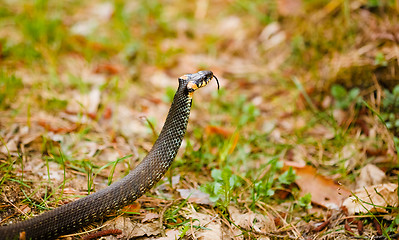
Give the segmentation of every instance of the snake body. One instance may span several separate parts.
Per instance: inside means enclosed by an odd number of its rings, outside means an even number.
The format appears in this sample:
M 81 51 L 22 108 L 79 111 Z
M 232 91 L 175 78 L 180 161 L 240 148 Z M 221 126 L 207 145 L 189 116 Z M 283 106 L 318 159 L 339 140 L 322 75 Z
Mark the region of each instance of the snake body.
M 212 78 L 217 79 L 211 71 L 201 71 L 197 73 L 185 75 L 179 78 L 179 86 L 176 92 L 166 120 L 157 140 L 148 154 L 135 169 L 122 179 L 95 193 L 32 218 L 18 223 L 0 227 L 0 239 L 12 240 L 17 239 L 53 239 L 59 236 L 71 233 L 113 211 L 129 204 L 133 202 L 151 188 L 159 181 L 170 166 L 176 155 L 186 131 L 192 100 L 192 95 L 195 90 L 208 84 Z

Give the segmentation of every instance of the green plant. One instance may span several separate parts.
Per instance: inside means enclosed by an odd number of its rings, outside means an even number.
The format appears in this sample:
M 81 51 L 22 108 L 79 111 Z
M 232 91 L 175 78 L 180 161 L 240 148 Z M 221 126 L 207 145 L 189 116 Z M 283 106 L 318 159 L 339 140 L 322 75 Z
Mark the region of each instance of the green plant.
M 237 12 L 241 12 L 250 13 L 249 15 L 253 17 L 262 24 L 269 24 L 269 23 L 274 21 L 277 17 L 276 10 L 276 5 L 272 3 L 274 2 L 272 1 L 265 1 L 257 0 L 253 1 L 243 0 L 234 0 L 232 6 Z
M 191 221 L 187 220 L 186 220 L 181 216 L 177 213 L 187 204 L 188 199 L 185 199 L 180 205 L 169 208 L 165 213 L 165 214 L 164 218 L 166 222 L 168 227 L 174 227 L 181 226 L 185 225 Z
M 44 109 L 48 111 L 58 112 L 66 109 L 68 102 L 69 101 L 65 100 L 58 99 L 54 97 L 50 99 L 46 99 L 44 106 Z
M 201 188 L 202 191 L 209 194 L 211 202 L 216 202 L 220 206 L 221 206 L 224 211 L 233 199 L 233 192 L 235 188 L 241 186 L 241 182 L 238 176 L 233 174 L 230 168 L 226 167 L 221 170 L 219 169 L 214 169 L 211 171 L 211 175 L 214 181 L 203 186 Z
M 334 104 L 336 108 L 343 109 L 348 109 L 351 104 L 355 102 L 355 104 L 360 104 L 361 100 L 362 100 L 360 96 L 360 91 L 357 87 L 352 89 L 348 92 L 343 86 L 335 84 L 331 88 L 331 93 L 335 100 Z
M 287 185 L 289 185 L 294 182 L 297 178 L 296 174 L 295 173 L 295 169 L 294 171 L 292 167 L 288 167 L 290 168 L 281 175 L 278 178 L 279 183 Z
M 399 110 L 399 85 L 397 85 L 393 88 L 392 93 L 388 90 L 386 89 L 384 90 L 385 96 L 382 102 L 383 107 L 385 111 L 395 111 Z
M 376 115 L 381 122 L 382 123 L 383 123 L 386 128 L 389 129 L 386 123 L 380 113 L 379 113 L 374 109 L 365 101 L 363 99 L 363 105 L 365 105 L 372 113 Z M 396 151 L 396 155 L 399 159 L 399 138 L 395 136 L 392 136 L 394 144 Z
M 312 208 L 311 201 L 311 197 L 312 197 L 310 193 L 308 193 L 303 196 L 299 198 L 297 202 L 298 206 L 304 209 L 310 209 Z
M 232 121 L 231 125 L 235 126 L 239 129 L 243 127 L 247 124 L 254 122 L 260 113 L 259 109 L 250 101 L 248 99 L 245 95 L 240 95 L 232 102 L 220 102 L 220 106 L 216 106 L 212 111 L 220 113 L 220 111 L 227 113 L 232 117 Z M 226 95 L 226 91 L 222 88 L 218 93 L 218 98 L 221 99 Z
M 388 89 L 384 89 L 385 97 L 382 102 L 383 109 L 384 111 L 381 115 L 382 120 L 384 121 L 387 128 L 395 132 L 399 129 L 399 121 L 397 111 L 398 113 L 399 107 L 399 85 L 395 86 L 391 93 Z
M 276 177 L 278 172 L 283 166 L 283 162 L 279 160 L 279 156 L 276 157 L 273 157 L 268 161 L 266 165 L 261 167 L 260 170 L 261 168 L 260 174 L 263 174 L 265 170 L 265 172 L 264 176 L 260 179 L 254 179 L 253 182 L 253 188 L 251 189 L 251 193 L 252 207 L 254 206 L 256 202 L 262 199 L 268 199 L 272 196 L 273 196 L 275 192 L 274 188 L 275 180 Z M 283 181 L 288 179 L 283 179 L 286 177 L 282 177 Z
M 10 74 L 0 70 L 0 109 L 7 109 L 10 105 L 16 98 L 16 96 L 23 87 L 24 87 L 21 79 L 16 77 L 14 74 Z
M 388 64 L 388 62 L 385 57 L 383 53 L 379 52 L 381 53 L 377 53 L 377 55 L 375 57 L 374 64 L 378 66 L 382 66 L 386 67 Z
M 399 224 L 399 217 L 398 212 L 399 214 L 399 210 L 397 207 L 396 210 L 396 215 L 394 219 L 393 219 L 388 227 L 386 227 L 386 232 L 390 233 L 391 232 L 397 232 L 397 231 Z

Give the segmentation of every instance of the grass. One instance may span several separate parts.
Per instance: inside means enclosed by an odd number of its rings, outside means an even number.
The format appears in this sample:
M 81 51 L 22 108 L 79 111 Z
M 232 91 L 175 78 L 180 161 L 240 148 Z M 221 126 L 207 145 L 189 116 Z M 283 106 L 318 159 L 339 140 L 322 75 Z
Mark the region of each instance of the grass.
M 22 82 L 20 78 L 18 78 L 14 75 L 1 71 L 0 74 L 0 105 L 2 109 L 5 108 L 3 109 L 9 108 L 10 103 L 14 101 L 18 92 L 24 87 Z
M 171 180 L 167 188 L 162 182 L 146 196 L 157 199 L 163 197 L 172 204 L 164 213 L 163 226 L 168 229 L 179 229 L 181 237 L 193 234 L 192 224 L 196 232 L 208 227 L 198 220 L 189 220 L 186 215 L 194 210 L 215 216 L 232 231 L 238 227 L 241 232 L 227 233 L 233 236 L 243 235 L 246 239 L 256 239 L 260 233 L 235 224 L 228 207 L 235 206 L 243 213 L 269 214 L 286 222 L 277 226 L 277 233 L 290 238 L 294 234 L 346 237 L 342 223 L 319 233 L 310 233 L 304 228 L 326 217 L 328 212 L 311 203 L 312 195 L 303 195 L 294 182 L 298 176 L 294 169 L 283 169 L 284 160 L 298 161 L 317 168 L 319 174 L 332 177 L 345 186 L 353 187 L 363 167 L 370 162 L 386 170 L 387 180 L 396 183 L 398 151 L 398 86 L 387 87 L 376 85 L 371 78 L 380 76 L 375 69 L 390 69 L 395 41 L 390 38 L 398 9 L 397 1 L 303 1 L 298 14 L 290 4 L 282 6 L 276 1 L 258 1 L 236 0 L 230 3 L 190 3 L 178 8 L 156 1 L 141 1 L 134 3 L 124 1 L 58 2 L 39 0 L 30 2 L 4 3 L 0 10 L 0 44 L 0 192 L 14 199 L 18 207 L 27 204 L 32 208 L 29 216 L 60 205 L 63 201 L 98 190 L 123 177 L 149 150 L 165 116 L 176 87 L 176 78 L 182 74 L 208 68 L 216 73 L 222 85 L 221 91 L 204 90 L 196 94 L 185 144 L 167 175 Z M 195 188 L 209 194 L 213 206 L 201 206 L 188 200 L 172 201 L 179 197 L 174 188 Z M 82 101 L 74 108 L 79 97 L 88 97 L 93 90 L 100 90 L 101 97 L 94 113 L 88 112 L 88 105 Z M 0 207 L 0 217 L 4 219 L 16 210 L 2 200 Z M 392 234 L 399 224 L 397 218 L 383 224 L 386 235 Z M 366 221 L 368 236 L 375 235 L 370 219 Z M 155 204 L 142 209 L 146 211 L 163 211 Z M 182 180 L 175 186 L 170 178 L 178 174 Z M 268 33 L 270 23 L 276 23 L 277 31 Z M 14 185 L 18 187 L 15 195 L 5 187 Z M 280 32 L 285 38 L 275 45 L 276 37 Z M 78 26 L 83 26 L 87 31 L 77 33 Z M 148 122 L 136 120 L 143 115 Z M 348 153 L 349 144 L 356 149 Z M 350 87 L 341 82 L 353 83 Z

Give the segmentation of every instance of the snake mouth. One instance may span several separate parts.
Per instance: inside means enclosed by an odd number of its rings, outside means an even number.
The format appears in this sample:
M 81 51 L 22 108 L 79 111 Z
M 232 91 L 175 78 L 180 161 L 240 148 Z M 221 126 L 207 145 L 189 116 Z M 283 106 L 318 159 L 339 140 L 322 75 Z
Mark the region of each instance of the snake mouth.
M 180 78 L 188 81 L 187 85 L 187 89 L 189 93 L 191 93 L 200 88 L 206 86 L 214 77 L 216 81 L 218 86 L 218 90 L 220 87 L 219 82 L 216 76 L 210 71 L 199 71 L 199 72 L 192 74 L 188 74 L 181 77 Z

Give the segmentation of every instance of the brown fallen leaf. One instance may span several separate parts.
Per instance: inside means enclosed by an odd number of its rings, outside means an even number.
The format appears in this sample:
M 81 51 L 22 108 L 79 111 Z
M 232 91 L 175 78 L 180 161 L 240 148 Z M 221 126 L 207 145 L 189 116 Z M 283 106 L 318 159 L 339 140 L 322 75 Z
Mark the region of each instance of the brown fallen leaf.
M 158 219 L 160 217 L 159 214 L 150 212 L 145 214 L 143 219 L 140 221 L 143 223 L 152 221 L 154 219 Z
M 348 209 L 348 214 L 352 215 L 356 213 L 366 213 L 370 211 L 373 212 L 380 212 L 384 213 L 387 211 L 383 208 L 389 206 L 395 207 L 399 206 L 398 197 L 397 190 L 398 192 L 398 184 L 389 183 L 385 184 L 376 185 L 365 188 L 361 188 L 355 191 L 353 196 L 348 197 L 342 204 Z
M 103 73 L 111 75 L 114 75 L 118 74 L 123 71 L 123 67 L 124 66 L 110 63 L 105 63 L 103 64 L 99 64 L 94 70 L 95 73 Z
M 31 208 L 27 205 L 26 204 L 22 205 L 19 209 L 22 213 L 26 214 L 30 212 L 31 212 Z
M 68 104 L 66 111 L 68 113 L 79 113 L 83 112 L 85 113 L 91 118 L 95 117 L 99 107 L 101 100 L 101 91 L 97 88 L 93 88 L 89 93 L 83 94 L 76 92 L 75 92 L 73 97 L 73 101 L 69 101 Z
M 187 197 L 189 202 L 194 202 L 198 204 L 210 205 L 214 205 L 215 204 L 211 202 L 209 198 L 210 198 L 209 194 L 208 194 L 196 189 L 177 189 L 177 190 L 182 198 L 187 199 Z
M 44 128 L 48 131 L 56 133 L 61 134 L 69 133 L 75 131 L 78 127 L 78 125 L 76 124 L 72 124 L 69 126 L 62 127 L 60 126 L 56 126 L 55 127 L 56 123 L 52 123 L 48 122 L 45 120 L 39 120 L 38 124 Z
M 109 106 L 107 106 L 104 111 L 103 115 L 104 119 L 108 119 L 107 120 L 111 118 L 112 116 L 113 111 L 111 107 Z
M 148 223 L 142 223 L 132 222 L 130 218 L 121 216 L 114 219 L 106 223 L 107 227 L 104 227 L 104 230 L 113 229 L 118 229 L 122 230 L 123 234 L 121 237 L 123 239 L 129 239 L 147 236 L 145 237 L 155 236 L 159 234 L 160 234 L 161 230 L 160 229 L 160 223 L 159 221 L 155 221 Z
M 133 202 L 133 203 L 126 206 L 122 208 L 123 213 L 124 212 L 135 213 L 139 213 L 141 208 L 141 207 L 140 203 L 136 202 Z
M 18 150 L 17 144 L 15 140 L 13 139 L 11 140 L 4 145 L 0 147 L 0 152 L 5 154 L 7 155 L 11 152 L 17 152 Z
M 190 214 L 187 215 L 186 218 L 191 219 L 193 225 L 201 226 L 201 228 L 196 229 L 194 233 L 191 230 L 191 234 L 193 234 L 194 238 L 194 239 L 205 240 L 214 240 L 223 239 L 222 226 L 222 224 L 220 220 L 217 216 L 213 216 L 208 214 L 197 212 L 193 209 L 192 208 Z
M 323 125 L 317 125 L 313 127 L 307 132 L 312 136 L 324 139 L 333 139 L 335 136 L 335 134 L 333 130 Z
M 343 186 L 336 184 L 333 180 L 326 177 L 318 174 L 316 169 L 310 166 L 306 166 L 302 167 L 291 166 L 295 170 L 298 177 L 295 182 L 299 187 L 301 191 L 301 195 L 306 195 L 304 194 L 310 193 L 312 197 L 312 203 L 331 209 L 338 209 L 342 204 L 343 200 L 350 196 L 350 191 Z M 290 163 L 285 161 L 285 166 L 286 168 L 290 167 Z
M 373 185 L 381 184 L 385 178 L 386 176 L 384 171 L 383 171 L 375 165 L 373 164 L 368 164 L 362 168 L 359 177 L 357 178 L 356 185 L 358 189 L 365 187 L 367 187 Z
M 243 213 L 240 210 L 233 206 L 229 206 L 228 209 L 230 215 L 232 220 L 236 225 L 248 230 L 253 229 L 257 231 L 258 232 L 268 232 L 276 230 L 274 219 L 266 215 L 266 216 L 261 214 L 250 211 Z
M 122 231 L 118 229 L 110 229 L 108 230 L 103 230 L 96 232 L 93 233 L 93 232 L 81 238 L 81 240 L 87 240 L 98 239 L 105 236 L 113 235 L 117 235 L 122 234 Z
M 226 138 L 227 138 L 233 134 L 233 131 L 230 130 L 226 128 L 220 126 L 208 125 L 205 130 L 206 134 L 209 135 L 215 134 L 220 135 Z
M 299 15 L 302 11 L 302 0 L 278 0 L 277 3 L 277 9 L 279 13 L 280 14 L 284 16 L 295 16 Z
M 165 231 L 166 237 L 161 237 L 153 239 L 155 240 L 174 240 L 179 239 L 179 235 L 181 234 L 180 231 L 173 229 L 169 229 Z

